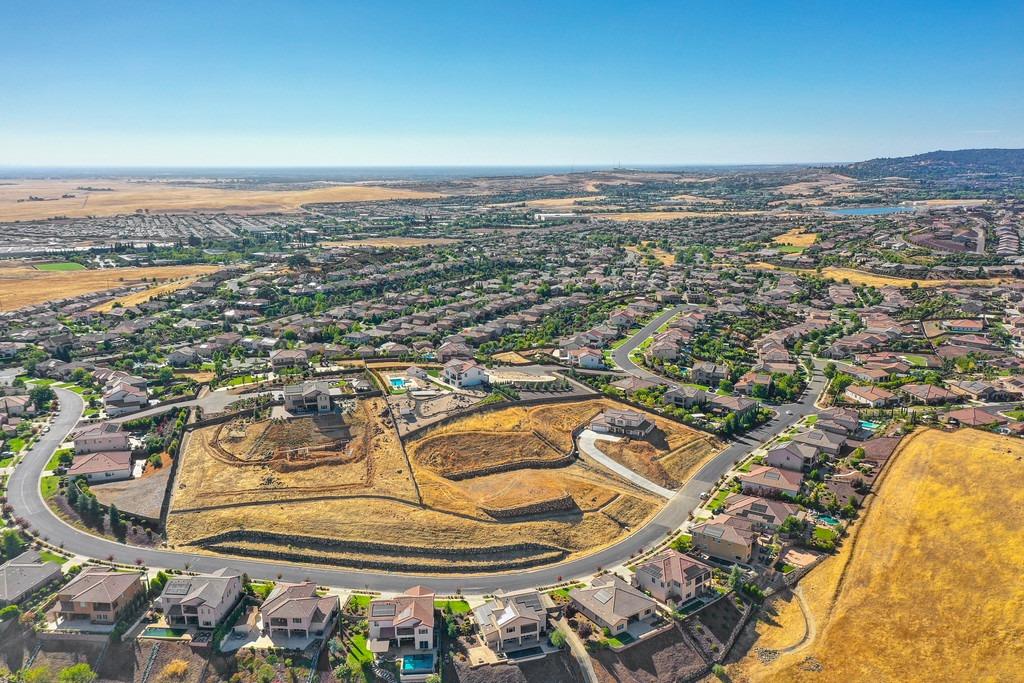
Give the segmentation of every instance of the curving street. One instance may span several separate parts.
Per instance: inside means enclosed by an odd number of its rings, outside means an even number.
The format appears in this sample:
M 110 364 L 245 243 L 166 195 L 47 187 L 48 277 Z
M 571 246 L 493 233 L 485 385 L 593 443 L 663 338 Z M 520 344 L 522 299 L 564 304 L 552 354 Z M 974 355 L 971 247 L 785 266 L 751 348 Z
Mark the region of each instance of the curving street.
M 799 402 L 780 406 L 776 417 L 737 440 L 707 463 L 673 495 L 666 505 L 653 519 L 626 538 L 589 556 L 542 568 L 500 574 L 455 576 L 402 574 L 373 570 L 336 569 L 272 561 L 224 557 L 130 546 L 96 536 L 70 526 L 55 515 L 43 500 L 39 482 L 49 458 L 78 422 L 85 405 L 75 392 L 56 388 L 61 405 L 49 432 L 35 444 L 15 469 L 8 483 L 8 498 L 15 516 L 25 518 L 41 538 L 74 554 L 129 564 L 140 562 L 150 567 L 184 569 L 206 572 L 228 565 L 253 577 L 296 581 L 308 579 L 323 585 L 385 591 L 401 591 L 416 583 L 428 584 L 439 593 L 489 594 L 498 589 L 512 590 L 549 585 L 571 579 L 588 577 L 603 568 L 615 566 L 642 550 L 658 544 L 687 520 L 690 513 L 701 503 L 701 498 L 733 464 L 804 416 L 815 412 L 814 401 L 824 386 L 824 378 L 817 372 Z M 647 326 L 651 335 L 665 320 L 656 319 Z

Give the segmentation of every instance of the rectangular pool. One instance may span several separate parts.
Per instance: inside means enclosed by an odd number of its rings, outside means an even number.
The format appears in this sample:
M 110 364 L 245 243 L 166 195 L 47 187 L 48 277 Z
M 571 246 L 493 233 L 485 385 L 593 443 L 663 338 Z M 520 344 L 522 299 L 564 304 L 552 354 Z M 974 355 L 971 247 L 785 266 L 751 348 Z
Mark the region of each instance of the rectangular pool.
M 152 638 L 175 639 L 179 638 L 188 632 L 187 629 L 183 629 L 162 627 L 149 626 L 144 629 L 142 636 Z
M 881 424 L 873 422 L 867 421 L 860 421 L 860 427 L 866 430 L 873 431 L 879 428 Z
M 399 389 L 404 388 L 406 382 L 404 378 L 392 377 L 389 381 L 392 387 L 392 388 Z
M 433 653 L 427 653 L 425 654 L 406 655 L 402 657 L 401 671 L 404 673 L 425 672 L 433 672 L 434 657 Z

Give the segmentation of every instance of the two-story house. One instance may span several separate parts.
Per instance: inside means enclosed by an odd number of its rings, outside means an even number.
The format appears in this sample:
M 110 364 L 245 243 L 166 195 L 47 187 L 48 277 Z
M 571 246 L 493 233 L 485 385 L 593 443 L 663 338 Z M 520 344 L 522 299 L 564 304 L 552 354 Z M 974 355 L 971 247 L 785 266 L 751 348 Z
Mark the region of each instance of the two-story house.
M 316 591 L 316 585 L 309 581 L 300 583 L 277 583 L 260 608 L 263 631 L 272 637 L 282 637 L 303 638 L 324 636 L 337 614 L 339 605 L 338 596 L 319 596 Z
M 416 586 L 409 589 L 404 593 L 393 598 L 379 598 L 371 601 L 368 608 L 369 633 L 368 638 L 368 649 L 377 654 L 385 654 L 388 650 L 408 647 L 420 650 L 431 650 L 435 647 L 434 640 L 434 592 L 422 586 Z
M 238 602 L 242 595 L 242 573 L 228 568 L 223 568 L 210 574 L 204 575 L 176 577 L 168 581 L 158 601 L 158 605 L 162 608 L 168 622 L 173 625 L 195 626 L 206 629 L 213 629 L 226 617 Z
M 49 614 L 51 621 L 62 628 L 74 628 L 89 624 L 100 625 L 113 625 L 139 600 L 145 596 L 144 576 L 143 572 L 121 572 L 101 567 L 87 567 L 76 577 L 62 588 L 58 593 L 57 599 Z
M 692 557 L 670 548 L 656 555 L 647 561 L 637 566 L 631 580 L 632 585 L 648 593 L 659 601 L 665 602 L 671 599 L 678 601 L 685 601 L 704 594 L 709 590 L 712 573 L 711 567 Z
M 589 428 L 595 432 L 607 434 L 619 434 L 634 437 L 641 438 L 647 435 L 653 430 L 655 425 L 642 414 L 634 410 L 612 409 L 606 409 L 591 421 Z
M 499 593 L 483 605 L 474 610 L 474 616 L 479 626 L 481 639 L 487 647 L 496 652 L 510 652 L 538 645 L 547 632 L 547 611 L 542 603 L 542 597 L 537 590 L 525 590 L 511 593 Z

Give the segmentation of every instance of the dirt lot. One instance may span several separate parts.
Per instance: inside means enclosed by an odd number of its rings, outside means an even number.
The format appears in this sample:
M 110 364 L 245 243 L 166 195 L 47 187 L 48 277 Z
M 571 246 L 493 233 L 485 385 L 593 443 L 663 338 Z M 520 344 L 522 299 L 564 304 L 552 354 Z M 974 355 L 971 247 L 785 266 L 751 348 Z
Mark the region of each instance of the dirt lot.
M 333 438 L 323 428 L 302 424 L 272 431 L 263 424 L 224 426 L 218 439 L 216 426 L 195 431 L 186 448 L 168 521 L 169 543 L 228 553 L 288 552 L 290 559 L 349 566 L 386 561 L 404 569 L 423 571 L 461 569 L 465 571 L 506 571 L 517 567 L 552 562 L 593 550 L 616 540 L 657 512 L 662 503 L 580 463 L 555 469 L 523 469 L 453 482 L 425 465 L 415 464 L 411 473 L 394 430 L 380 414 L 384 399 L 361 401 L 357 416 L 345 418 L 353 438 L 367 456 L 344 464 L 324 465 L 295 472 L 280 472 L 264 464 L 272 444 Z M 472 417 L 444 427 L 460 441 L 468 437 L 451 428 L 463 423 L 511 432 L 513 427 L 537 420 L 552 452 L 570 450 L 569 430 L 601 409 L 598 401 L 593 405 L 567 404 L 525 409 L 507 409 Z M 259 533 L 256 539 L 207 542 L 216 533 L 241 529 Z M 522 516 L 516 509 L 543 501 L 558 501 L 557 510 Z M 513 509 L 513 516 L 498 519 L 485 511 L 492 508 Z M 481 553 L 477 551 L 514 544 L 532 544 L 503 552 Z M 492 443 L 501 458 L 511 440 L 506 433 L 504 444 Z M 360 544 L 369 541 L 385 546 L 371 549 Z
M 186 285 L 193 277 L 217 271 L 220 267 L 203 265 L 138 267 L 69 271 L 42 271 L 29 267 L 0 267 L 0 310 L 9 310 L 53 300 L 106 290 L 156 279 L 161 281 L 187 278 Z
M 807 275 L 823 276 L 838 281 L 846 279 L 853 285 L 866 285 L 878 287 L 888 286 L 909 287 L 915 282 L 921 287 L 934 287 L 952 285 L 959 285 L 984 287 L 1020 281 L 1008 278 L 989 278 L 973 280 L 951 279 L 940 280 L 936 279 L 920 280 L 905 278 L 886 276 L 853 269 L 833 267 L 825 267 L 820 274 L 813 270 L 786 268 L 767 263 L 752 263 L 745 266 L 750 269 L 761 270 L 782 270 Z
M 848 538 L 841 552 L 813 570 L 799 585 L 813 620 L 810 643 L 765 666 L 753 652 L 729 670 L 735 681 L 796 681 L 875 680 L 924 681 L 951 680 L 951 671 L 966 674 L 957 680 L 1016 681 L 1024 654 L 1024 592 L 1019 581 L 1019 569 L 1024 563 L 1024 494 L 1016 483 L 1024 473 L 1024 441 L 970 429 L 952 433 L 924 429 L 902 443 L 856 537 Z M 754 646 L 780 648 L 800 643 L 806 628 L 796 600 L 773 604 L 779 626 L 759 625 L 764 640 Z
M 704 660 L 694 644 L 683 633 L 679 626 L 673 629 L 643 641 L 619 653 L 600 649 L 592 658 L 599 683 L 661 683 L 667 681 L 684 681 L 699 672 L 705 665 Z
M 651 255 L 664 265 L 669 266 L 674 265 L 676 261 L 675 255 L 662 249 L 655 247 L 650 250 Z M 641 248 L 634 246 L 626 246 L 625 250 L 643 256 L 644 252 L 639 249 Z
M 445 664 L 444 680 L 454 683 L 583 683 L 585 679 L 579 670 L 579 666 L 567 650 L 540 659 L 518 665 L 505 664 L 472 668 L 466 663 L 459 661 L 450 661 Z
M 442 195 L 398 188 L 364 185 L 342 185 L 300 190 L 241 190 L 210 187 L 174 185 L 166 182 L 140 182 L 104 179 L 68 179 L 62 180 L 35 179 L 14 181 L 0 186 L 0 221 L 44 219 L 56 216 L 106 216 L 133 212 L 140 208 L 156 212 L 185 212 L 224 211 L 240 213 L 265 213 L 296 210 L 304 204 L 399 199 L 432 198 Z M 76 187 L 94 187 L 109 188 L 113 191 L 82 191 Z M 47 201 L 24 201 L 30 196 L 39 196 Z M 65 194 L 75 196 L 62 199 Z
M 711 456 L 721 451 L 725 444 L 712 436 L 666 421 L 658 421 L 656 429 L 649 440 L 623 439 L 617 442 L 599 441 L 601 452 L 658 484 L 667 488 L 676 489 L 691 476 L 696 469 Z

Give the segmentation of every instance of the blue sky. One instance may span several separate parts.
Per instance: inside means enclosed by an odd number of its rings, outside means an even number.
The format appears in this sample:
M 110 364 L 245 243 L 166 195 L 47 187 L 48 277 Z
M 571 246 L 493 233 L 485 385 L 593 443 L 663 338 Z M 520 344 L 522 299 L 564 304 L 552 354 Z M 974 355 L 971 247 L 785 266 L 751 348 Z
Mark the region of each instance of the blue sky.
M 760 163 L 847 160 L 967 147 L 1024 147 L 1024 2 L 674 2 L 227 2 L 26 2 L 7 0 L 0 25 L 0 165 L 355 165 Z

